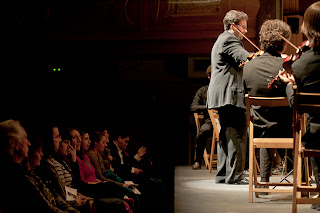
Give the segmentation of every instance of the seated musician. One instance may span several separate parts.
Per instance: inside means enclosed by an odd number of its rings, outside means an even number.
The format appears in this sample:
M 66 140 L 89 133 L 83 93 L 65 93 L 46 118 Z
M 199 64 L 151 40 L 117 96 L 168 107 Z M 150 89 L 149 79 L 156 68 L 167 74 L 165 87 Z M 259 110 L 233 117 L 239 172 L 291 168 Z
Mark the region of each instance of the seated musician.
M 318 1 L 308 7 L 304 15 L 304 19 L 301 28 L 302 31 L 306 36 L 310 44 L 309 46 L 311 49 L 303 53 L 297 60 L 293 62 L 292 69 L 294 76 L 287 73 L 283 73 L 280 75 L 280 79 L 287 84 L 287 92 L 291 105 L 293 102 L 293 92 L 292 85 L 296 83 L 298 87 L 298 92 L 303 92 L 320 93 L 320 23 L 320 2 Z M 307 120 L 307 131 L 302 140 L 306 147 L 307 148 L 320 149 L 320 144 L 319 140 L 320 134 L 320 117 L 311 115 Z M 311 162 L 313 171 L 317 185 L 320 186 L 319 167 L 320 169 L 320 158 L 311 158 Z M 320 211 L 320 204 L 313 204 L 312 208 Z
M 280 20 L 268 20 L 263 23 L 259 33 L 261 46 L 261 50 L 265 52 L 256 58 L 246 63 L 243 70 L 243 77 L 245 92 L 252 96 L 275 97 L 286 97 L 286 87 L 284 84 L 271 87 L 268 87 L 268 79 L 272 76 L 276 76 L 282 68 L 284 59 L 281 56 L 286 47 L 286 43 L 277 33 L 288 39 L 291 37 L 291 31 L 289 25 Z M 253 107 L 250 113 L 254 115 L 255 124 L 254 131 L 255 137 L 292 137 L 291 124 L 291 115 L 289 107 L 277 107 L 273 108 L 259 107 Z M 261 182 L 269 182 L 269 178 L 271 174 L 271 170 L 275 149 L 260 148 L 260 166 Z

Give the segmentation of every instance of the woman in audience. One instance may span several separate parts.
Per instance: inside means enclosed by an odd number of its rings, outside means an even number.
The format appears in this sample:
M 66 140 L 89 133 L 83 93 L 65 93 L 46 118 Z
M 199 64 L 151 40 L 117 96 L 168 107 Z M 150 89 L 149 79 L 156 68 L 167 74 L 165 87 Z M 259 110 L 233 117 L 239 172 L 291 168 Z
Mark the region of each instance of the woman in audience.
M 81 148 L 78 157 L 77 155 L 77 160 L 79 164 L 79 168 L 82 181 L 87 182 L 91 184 L 97 184 L 101 185 L 102 182 L 104 184 L 102 185 L 108 184 L 110 188 L 114 190 L 114 193 L 120 193 L 120 197 L 125 195 L 135 200 L 135 203 L 139 205 L 139 202 L 137 197 L 132 191 L 127 184 L 125 184 L 118 182 L 105 178 L 102 180 L 98 178 L 97 177 L 95 173 L 95 169 L 93 165 L 91 163 L 90 159 L 87 154 L 88 150 L 90 146 L 91 142 L 88 131 L 84 131 L 82 134 L 83 139 L 81 144 Z
M 93 185 L 82 182 L 80 177 L 79 168 L 76 156 L 76 149 L 78 145 L 78 140 L 81 140 L 81 138 L 77 137 L 78 131 L 74 129 L 66 129 L 61 132 L 62 138 L 58 152 L 54 154 L 53 162 L 53 166 L 59 177 L 59 178 L 66 186 L 74 188 L 78 190 L 78 194 L 83 197 L 83 195 L 79 194 L 79 191 L 84 194 L 88 194 L 95 199 L 96 211 L 99 212 L 114 212 L 116 213 L 121 212 L 126 212 L 125 208 L 124 203 L 121 199 L 109 197 L 109 193 L 105 192 L 106 188 L 100 187 L 96 185 Z M 74 146 L 71 145 L 72 138 L 74 138 L 73 142 Z M 92 198 L 85 197 L 88 200 Z M 76 137 L 71 137 L 74 136 L 76 135 Z
M 113 157 L 111 154 L 111 151 L 109 146 L 109 142 L 110 142 L 108 130 L 104 130 L 103 132 L 102 130 L 102 134 L 106 137 L 106 145 L 104 151 L 101 153 L 103 160 L 105 168 L 110 168 L 110 169 L 114 174 L 114 169 L 112 165 Z
M 106 180 L 111 179 L 117 182 L 122 183 L 123 183 L 123 180 L 118 176 L 113 173 L 113 169 L 109 162 L 109 167 L 107 170 L 105 167 L 105 163 L 103 159 L 102 154 L 104 151 L 107 144 L 108 139 L 107 138 L 103 133 L 96 131 L 94 133 L 94 142 L 91 142 L 89 150 L 87 154 L 89 157 L 91 162 L 95 169 L 95 171 L 97 178 L 103 181 Z
M 27 164 L 27 168 L 28 172 L 27 172 L 26 176 L 29 180 L 34 186 L 42 199 L 41 205 L 43 209 L 43 212 L 73 212 L 78 213 L 76 212 L 80 212 L 74 208 L 70 205 L 59 195 L 53 194 L 46 186 L 39 177 L 35 174 L 34 169 L 40 165 L 43 154 L 42 151 L 42 140 L 38 137 L 34 137 L 28 153 L 29 157 Z M 87 200 L 83 199 L 79 200 L 79 205 L 85 204 Z

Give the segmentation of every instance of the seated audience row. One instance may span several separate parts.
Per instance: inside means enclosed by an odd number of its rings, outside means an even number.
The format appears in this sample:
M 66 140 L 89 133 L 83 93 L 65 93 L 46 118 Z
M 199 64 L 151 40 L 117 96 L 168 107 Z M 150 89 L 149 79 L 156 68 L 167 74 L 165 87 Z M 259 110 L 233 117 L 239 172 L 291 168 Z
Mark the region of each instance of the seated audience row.
M 0 207 L 1 212 L 19 212 L 23 211 L 42 212 L 89 212 L 94 205 L 96 212 L 141 212 L 145 210 L 144 205 L 148 201 L 147 197 L 153 197 L 153 194 L 159 194 L 163 192 L 158 190 L 162 187 L 161 180 L 145 176 L 143 170 L 138 168 L 138 164 L 146 153 L 146 147 L 141 147 L 132 159 L 125 151 L 129 137 L 117 137 L 120 143 L 110 142 L 107 130 L 102 132 L 96 131 L 92 132 L 86 131 L 79 132 L 76 128 L 61 129 L 61 135 L 58 126 L 48 126 L 47 133 L 36 131 L 31 136 L 29 141 L 25 130 L 18 121 L 9 120 L 0 123 L 1 156 L 4 170 L 10 174 L 1 178 L 1 183 L 6 186 L 2 194 L 5 199 L 1 200 Z M 108 144 L 114 145 L 117 149 L 114 157 Z M 139 184 L 126 184 L 124 180 L 132 181 Z M 75 191 L 73 198 L 69 199 L 71 190 Z M 21 200 L 21 205 L 15 205 L 16 199 Z M 149 186 L 153 189 L 146 190 Z M 89 139 L 91 135 L 93 142 Z

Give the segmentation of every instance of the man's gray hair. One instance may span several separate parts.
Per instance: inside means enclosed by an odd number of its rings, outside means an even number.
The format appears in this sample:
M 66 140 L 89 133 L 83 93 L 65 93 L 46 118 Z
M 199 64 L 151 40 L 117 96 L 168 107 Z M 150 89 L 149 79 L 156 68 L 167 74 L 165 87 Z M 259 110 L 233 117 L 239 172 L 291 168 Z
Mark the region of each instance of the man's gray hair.
M 241 20 L 248 20 L 248 15 L 245 13 L 241 11 L 234 10 L 230 10 L 225 16 L 223 20 L 224 28 L 225 30 L 229 30 L 232 23 L 238 24 Z
M 0 123 L 0 151 L 1 155 L 7 155 L 10 159 L 14 157 L 14 145 L 15 147 L 16 142 L 21 143 L 22 141 L 21 137 L 22 135 L 20 122 L 16 120 L 7 120 Z M 5 158 L 7 157 L 5 156 L 0 156 Z

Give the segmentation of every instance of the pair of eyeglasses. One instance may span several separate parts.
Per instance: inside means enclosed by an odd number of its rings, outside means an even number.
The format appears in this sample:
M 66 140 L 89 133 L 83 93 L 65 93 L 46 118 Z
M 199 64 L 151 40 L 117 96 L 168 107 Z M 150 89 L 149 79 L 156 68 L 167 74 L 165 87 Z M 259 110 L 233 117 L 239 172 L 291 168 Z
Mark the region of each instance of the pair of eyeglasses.
M 247 26 L 246 25 L 242 25 L 238 24 L 239 27 L 240 25 L 243 29 L 247 29 Z
M 62 135 L 57 135 L 59 136 L 53 137 L 54 139 L 59 138 L 60 140 L 61 136 Z

